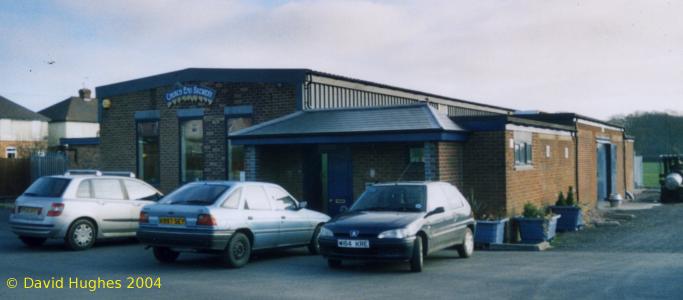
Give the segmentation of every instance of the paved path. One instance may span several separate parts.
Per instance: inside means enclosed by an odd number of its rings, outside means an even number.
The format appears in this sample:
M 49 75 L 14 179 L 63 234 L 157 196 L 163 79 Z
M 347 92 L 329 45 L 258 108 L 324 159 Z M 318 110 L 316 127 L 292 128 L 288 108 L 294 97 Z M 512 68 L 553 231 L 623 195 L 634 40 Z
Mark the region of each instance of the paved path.
M 647 211 L 634 212 L 637 218 L 617 228 L 599 228 L 559 235 L 555 249 L 545 252 L 476 252 L 471 259 L 460 259 L 454 250 L 443 251 L 426 260 L 425 272 L 417 274 L 408 272 L 406 264 L 350 264 L 339 270 L 329 270 L 322 258 L 308 255 L 304 249 L 271 252 L 259 255 L 243 269 L 233 270 L 217 267 L 215 258 L 205 255 L 182 254 L 177 264 L 161 265 L 154 260 L 150 251 L 135 242 L 119 241 L 100 243 L 93 249 L 82 252 L 66 251 L 57 240 L 39 249 L 27 249 L 8 231 L 6 209 L 0 211 L 0 299 L 59 299 L 82 298 L 130 298 L 170 299 L 179 298 L 209 299 L 218 298 L 243 299 L 526 299 L 683 299 L 683 240 L 680 236 L 683 225 L 683 205 L 666 205 Z M 162 289 L 100 289 L 93 293 L 84 289 L 10 289 L 3 285 L 8 277 L 46 279 L 53 277 L 77 277 L 81 279 L 121 279 L 137 275 L 161 277 Z

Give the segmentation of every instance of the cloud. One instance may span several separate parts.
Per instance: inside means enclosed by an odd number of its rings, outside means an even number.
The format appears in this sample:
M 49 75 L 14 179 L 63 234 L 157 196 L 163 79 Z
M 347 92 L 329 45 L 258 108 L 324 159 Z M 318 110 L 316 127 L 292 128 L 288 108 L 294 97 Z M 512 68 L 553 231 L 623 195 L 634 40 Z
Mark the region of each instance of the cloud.
M 66 1 L 43 5 L 37 14 L 35 4 L 24 4 L 13 9 L 0 9 L 0 35 L 7 38 L 0 44 L 0 76 L 5 77 L 0 93 L 34 109 L 42 108 L 73 94 L 83 85 L 91 87 L 188 67 L 303 67 L 507 107 L 553 111 L 575 111 L 600 118 L 636 110 L 677 109 L 675 102 L 683 90 L 680 84 L 683 43 L 683 22 L 677 14 L 683 7 L 679 2 L 567 1 L 368 1 L 186 1 Z M 43 64 L 48 58 L 57 60 L 55 65 Z

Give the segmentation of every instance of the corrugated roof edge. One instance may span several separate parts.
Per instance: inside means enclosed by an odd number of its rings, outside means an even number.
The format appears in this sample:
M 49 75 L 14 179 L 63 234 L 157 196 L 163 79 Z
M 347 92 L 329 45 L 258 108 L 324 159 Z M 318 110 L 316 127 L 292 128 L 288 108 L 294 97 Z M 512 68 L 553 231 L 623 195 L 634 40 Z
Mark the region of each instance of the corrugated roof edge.
M 350 81 L 363 84 L 372 85 L 379 87 L 401 91 L 410 93 L 421 94 L 426 96 L 440 98 L 448 100 L 481 106 L 513 112 L 515 111 L 514 109 L 497 106 L 478 102 L 449 97 L 444 96 L 420 91 L 412 89 L 398 87 L 390 85 L 349 77 L 318 71 L 313 70 L 309 70 L 311 74 L 333 78 L 341 80 Z

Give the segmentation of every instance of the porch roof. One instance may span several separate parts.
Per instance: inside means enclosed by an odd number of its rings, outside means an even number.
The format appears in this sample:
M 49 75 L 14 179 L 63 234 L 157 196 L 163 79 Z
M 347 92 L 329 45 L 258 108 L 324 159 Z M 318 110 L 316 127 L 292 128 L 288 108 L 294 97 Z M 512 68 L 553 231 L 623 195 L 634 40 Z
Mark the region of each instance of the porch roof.
M 322 110 L 300 111 L 235 132 L 229 135 L 234 144 L 298 144 L 331 143 L 375 142 L 428 141 L 465 141 L 465 130 L 443 114 L 426 104 L 416 104 L 403 106 Z

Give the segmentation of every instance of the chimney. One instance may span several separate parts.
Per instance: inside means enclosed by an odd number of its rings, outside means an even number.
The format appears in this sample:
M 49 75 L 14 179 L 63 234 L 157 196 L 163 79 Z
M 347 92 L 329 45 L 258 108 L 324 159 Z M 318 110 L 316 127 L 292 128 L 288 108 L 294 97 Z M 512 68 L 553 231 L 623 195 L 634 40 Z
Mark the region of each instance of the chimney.
M 91 90 L 86 88 L 81 88 L 83 89 L 79 89 L 78 94 L 79 92 L 79 97 L 84 100 L 89 101 L 91 98 Z

